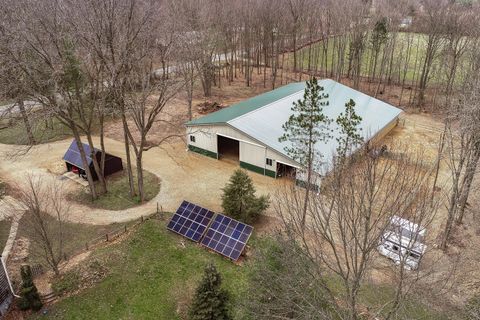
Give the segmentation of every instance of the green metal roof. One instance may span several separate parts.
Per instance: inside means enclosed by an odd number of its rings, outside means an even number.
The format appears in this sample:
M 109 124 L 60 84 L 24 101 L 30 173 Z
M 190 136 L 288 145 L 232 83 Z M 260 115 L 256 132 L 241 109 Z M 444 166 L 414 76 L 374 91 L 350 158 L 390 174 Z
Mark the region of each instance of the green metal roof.
M 306 85 L 305 82 L 298 82 L 296 83 L 292 83 L 278 88 L 233 105 L 229 107 L 188 122 L 186 124 L 187 126 L 196 125 L 222 124 L 255 110 L 293 94 L 304 89 Z

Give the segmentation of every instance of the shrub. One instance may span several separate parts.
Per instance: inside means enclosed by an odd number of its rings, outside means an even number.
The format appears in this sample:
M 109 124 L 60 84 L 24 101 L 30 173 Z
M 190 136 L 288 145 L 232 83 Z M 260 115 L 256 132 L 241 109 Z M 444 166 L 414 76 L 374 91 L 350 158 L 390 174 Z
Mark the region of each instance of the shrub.
M 37 311 L 41 309 L 43 305 L 41 301 L 40 296 L 36 287 L 33 282 L 33 278 L 30 266 L 28 265 L 21 265 L 21 272 L 22 284 L 20 292 L 21 297 L 18 303 L 19 309 L 24 310 L 31 309 Z
M 264 196 L 256 197 L 255 194 L 256 191 L 251 179 L 244 170 L 239 169 L 236 170 L 223 190 L 222 201 L 222 206 L 226 214 L 246 223 L 251 223 L 269 207 L 269 200 L 268 196 Z
M 204 276 L 197 289 L 190 309 L 189 315 L 191 320 L 231 320 L 227 307 L 229 296 L 227 292 L 221 288 L 222 279 L 216 268 L 213 264 L 209 264 L 205 269 Z

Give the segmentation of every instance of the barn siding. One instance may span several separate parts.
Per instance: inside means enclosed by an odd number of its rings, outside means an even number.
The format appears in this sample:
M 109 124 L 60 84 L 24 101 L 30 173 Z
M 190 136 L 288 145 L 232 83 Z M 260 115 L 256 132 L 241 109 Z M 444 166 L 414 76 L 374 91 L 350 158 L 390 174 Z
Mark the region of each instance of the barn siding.
M 265 161 L 266 148 L 258 145 L 254 145 L 243 141 L 240 144 L 240 163 L 247 163 L 254 166 L 260 168 L 262 175 L 266 167 L 266 159 Z M 256 172 L 258 171 L 252 170 Z
M 217 159 L 218 157 L 217 153 L 207 150 L 194 146 L 189 144 L 188 147 L 188 148 L 190 151 L 198 153 L 212 158 Z
M 214 125 L 206 126 L 191 126 L 187 127 L 187 132 L 188 150 L 217 159 L 218 157 L 217 134 L 235 139 L 239 141 L 239 154 L 240 166 L 251 171 L 269 176 L 275 178 L 276 174 L 277 161 L 297 167 L 299 166 L 293 161 L 287 158 L 274 150 L 265 147 L 258 142 L 235 129 L 227 125 Z M 273 160 L 271 166 L 266 164 L 266 157 Z M 195 138 L 195 142 L 189 141 L 192 134 Z
M 370 139 L 371 142 L 369 143 L 373 143 L 373 144 L 378 142 L 381 140 L 387 135 L 398 125 L 399 119 L 398 117 L 394 119 L 389 123 L 374 136 Z

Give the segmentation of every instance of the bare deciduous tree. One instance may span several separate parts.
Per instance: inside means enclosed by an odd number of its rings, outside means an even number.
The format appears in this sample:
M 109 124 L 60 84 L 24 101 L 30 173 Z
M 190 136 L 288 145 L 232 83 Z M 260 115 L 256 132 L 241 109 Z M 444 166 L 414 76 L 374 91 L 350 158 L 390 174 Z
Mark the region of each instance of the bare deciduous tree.
M 473 180 L 478 170 L 478 165 L 480 161 L 480 110 L 479 106 L 480 90 L 480 84 L 477 77 L 474 77 L 466 87 L 464 93 L 460 95 L 458 103 L 453 104 L 446 122 L 446 151 L 445 159 L 451 174 L 451 187 L 448 195 L 448 212 L 441 248 L 446 249 L 452 230 L 454 222 L 462 223 L 467 203 L 471 190 Z
M 64 242 L 68 236 L 75 236 L 65 234 L 64 224 L 66 223 L 70 209 L 70 204 L 65 200 L 64 187 L 58 180 L 50 179 L 37 175 L 28 175 L 25 178 L 26 184 L 25 188 L 18 188 L 19 191 L 15 208 L 21 208 L 24 212 L 25 216 L 22 221 L 30 239 L 41 248 L 40 256 L 57 275 L 59 274 L 59 265 L 64 258 Z
M 320 266 L 324 266 L 340 279 L 344 293 L 342 297 L 348 306 L 349 319 L 359 319 L 358 294 L 369 271 L 379 242 L 394 215 L 404 217 L 410 212 L 423 212 L 430 207 L 430 200 L 420 197 L 414 201 L 415 191 L 426 187 L 429 173 L 420 155 L 414 155 L 395 152 L 393 159 L 385 159 L 368 155 L 358 155 L 358 159 L 351 164 L 334 169 L 323 181 L 322 191 L 311 199 L 307 215 L 305 232 L 302 227 L 303 206 L 301 190 L 291 189 L 279 196 L 275 208 L 282 218 L 289 233 L 301 244 L 302 250 L 310 259 Z

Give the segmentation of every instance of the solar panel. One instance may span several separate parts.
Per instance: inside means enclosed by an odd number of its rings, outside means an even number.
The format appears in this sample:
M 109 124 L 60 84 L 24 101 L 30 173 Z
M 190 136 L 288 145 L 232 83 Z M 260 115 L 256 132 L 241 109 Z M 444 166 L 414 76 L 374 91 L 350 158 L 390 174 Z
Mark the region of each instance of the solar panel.
M 63 158 L 65 161 L 77 167 L 85 170 L 85 168 L 83 168 L 83 164 L 79 150 L 75 140 L 74 139 L 65 154 Z M 82 143 L 86 156 L 88 165 L 92 165 L 91 164 L 93 160 L 90 156 L 91 155 L 90 148 L 88 144 Z M 95 149 L 94 148 L 95 152 L 99 152 L 99 150 Z
M 205 236 L 202 241 L 201 244 L 235 261 L 239 258 L 244 249 L 254 227 L 252 227 L 222 214 L 217 214 L 214 221 L 207 231 Z
M 206 209 L 184 200 L 173 216 L 167 226 L 168 229 L 196 242 L 199 242 L 213 217 L 214 213 Z

